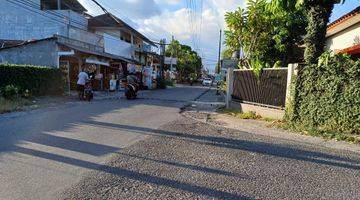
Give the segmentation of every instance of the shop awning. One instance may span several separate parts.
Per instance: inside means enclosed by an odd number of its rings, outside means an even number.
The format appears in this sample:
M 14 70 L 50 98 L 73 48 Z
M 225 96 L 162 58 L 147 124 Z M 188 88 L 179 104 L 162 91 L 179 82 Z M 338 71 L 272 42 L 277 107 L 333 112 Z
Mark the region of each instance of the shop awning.
M 139 61 L 132 59 L 127 58 L 120 56 L 115 55 L 103 52 L 95 51 L 93 51 L 86 49 L 73 45 L 65 43 L 60 42 L 56 42 L 59 44 L 75 50 L 83 53 L 95 55 L 99 56 L 116 60 L 121 60 L 130 63 L 140 65 L 142 64 Z

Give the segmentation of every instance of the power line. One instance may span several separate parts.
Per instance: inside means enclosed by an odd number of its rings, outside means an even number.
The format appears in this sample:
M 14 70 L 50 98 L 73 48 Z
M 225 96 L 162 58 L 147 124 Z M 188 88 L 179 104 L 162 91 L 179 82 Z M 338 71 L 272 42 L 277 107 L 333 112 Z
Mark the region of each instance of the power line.
M 47 11 L 39 10 L 42 6 L 39 4 L 34 3 L 36 2 L 31 2 L 28 0 L 5 0 L 8 2 L 21 7 L 29 11 L 40 15 L 56 22 L 68 25 L 71 27 L 75 27 L 76 26 L 72 26 L 71 23 L 79 25 L 82 27 L 87 25 L 78 21 L 70 18 L 70 17 L 54 11 L 52 10 L 45 10 Z M 111 37 L 105 36 L 107 35 L 102 35 L 95 33 L 92 34 L 96 35 L 109 39 L 116 41 L 119 41 L 119 39 Z M 98 21 L 105 22 L 105 21 L 94 18 L 92 18 Z M 67 22 L 63 21 L 60 19 L 66 19 L 69 21 Z M 88 29 L 84 29 L 80 28 L 81 29 L 85 31 Z M 80 27 L 76 27 L 77 28 L 78 28 Z
M 109 4 L 105 3 L 105 0 L 101 1 L 102 3 L 103 4 L 114 13 L 124 17 L 126 19 L 131 20 L 129 16 L 125 14 L 125 12 L 124 11 L 120 12 L 116 9 L 111 7 Z M 148 33 L 152 36 L 156 38 L 156 40 L 160 40 L 161 37 L 158 35 L 154 33 Z

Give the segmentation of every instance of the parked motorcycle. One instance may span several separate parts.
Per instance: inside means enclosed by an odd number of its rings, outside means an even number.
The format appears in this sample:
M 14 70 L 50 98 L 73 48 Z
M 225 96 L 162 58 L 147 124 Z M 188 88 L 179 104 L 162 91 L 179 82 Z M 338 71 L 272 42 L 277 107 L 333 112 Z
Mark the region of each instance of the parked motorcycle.
M 138 80 L 136 76 L 134 75 L 128 75 L 125 81 L 124 79 L 123 82 L 125 90 L 125 96 L 128 100 L 132 99 L 136 99 L 138 90 L 139 90 L 140 85 Z
M 90 80 L 86 82 L 84 92 L 84 100 L 88 101 L 90 102 L 93 98 L 93 90 L 91 82 L 91 77 Z

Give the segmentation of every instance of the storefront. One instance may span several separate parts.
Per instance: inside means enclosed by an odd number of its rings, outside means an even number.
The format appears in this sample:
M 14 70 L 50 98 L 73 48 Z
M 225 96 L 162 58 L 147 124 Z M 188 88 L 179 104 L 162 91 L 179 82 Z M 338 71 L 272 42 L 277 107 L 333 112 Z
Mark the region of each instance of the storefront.
M 71 55 L 70 53 L 61 55 L 59 59 L 59 65 L 66 75 L 68 84 L 71 90 L 76 90 L 77 81 L 77 77 L 79 73 L 82 69 L 88 73 L 90 78 L 91 78 L 92 84 L 94 90 L 102 91 L 110 89 L 110 80 L 114 79 L 116 80 L 121 79 L 124 75 L 124 66 L 126 62 L 120 58 L 109 55 L 96 52 L 91 52 L 87 51 L 77 48 L 61 45 L 60 48 L 61 52 L 73 52 Z

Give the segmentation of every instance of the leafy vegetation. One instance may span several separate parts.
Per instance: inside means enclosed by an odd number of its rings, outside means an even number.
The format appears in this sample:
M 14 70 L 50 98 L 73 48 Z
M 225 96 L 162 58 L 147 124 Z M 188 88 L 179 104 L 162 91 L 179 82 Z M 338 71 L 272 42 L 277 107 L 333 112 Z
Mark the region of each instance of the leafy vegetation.
M 257 113 L 252 111 L 246 112 L 242 112 L 238 110 L 234 109 L 220 109 L 220 113 L 221 112 L 240 119 L 263 119 L 261 115 L 255 114 Z
M 321 137 L 325 139 L 334 139 L 338 141 L 346 141 L 346 142 L 359 144 L 360 142 L 360 137 L 356 136 L 357 135 L 347 134 L 342 132 L 331 130 L 322 130 L 318 128 L 314 127 L 309 127 L 303 124 L 298 124 L 290 123 L 286 121 L 275 121 L 272 125 L 276 127 L 281 128 L 288 130 L 305 135 L 313 136 L 317 137 Z
M 289 60 L 299 59 L 299 49 L 298 47 L 302 41 L 301 35 L 305 33 L 306 18 L 302 9 L 292 8 L 294 9 L 284 9 L 278 6 L 275 10 L 267 0 L 249 0 L 246 9 L 239 8 L 233 12 L 228 12 L 225 17 L 227 25 L 229 29 L 225 32 L 226 36 L 225 42 L 227 46 L 227 51 L 239 51 L 240 48 L 244 53 L 245 60 L 240 67 L 247 68 L 251 68 L 258 72 L 265 67 L 271 67 L 275 64 L 281 62 L 283 66 L 286 66 Z M 226 52 L 227 56 L 230 52 Z
M 342 132 L 346 134 L 360 134 L 360 60 L 356 61 L 351 60 L 349 56 L 340 54 L 338 55 L 331 55 L 328 51 L 319 58 L 318 64 L 307 65 L 298 72 L 293 92 L 293 100 L 287 108 L 286 121 L 294 126 L 303 127 L 310 129 L 315 129 L 321 132 Z
M 181 82 L 183 82 L 190 79 L 190 75 L 195 73 L 197 77 L 201 74 L 202 64 L 202 60 L 200 56 L 195 51 L 191 49 L 191 47 L 186 45 L 180 44 L 180 42 L 176 40 L 171 41 L 173 42 L 166 48 L 165 55 L 168 56 L 172 55 L 177 58 L 177 63 L 176 68 L 179 76 L 177 77 L 179 78 Z
M 9 85 L 5 86 L 1 92 L 1 93 L 4 98 L 10 100 L 8 99 L 13 99 L 17 97 L 19 90 L 18 88 L 12 85 Z
M 10 93 L 15 92 L 15 88 L 17 89 L 17 93 L 23 94 L 26 93 L 30 93 L 34 95 L 59 95 L 64 93 L 64 86 L 65 84 L 62 73 L 59 69 L 43 67 L 35 66 L 24 65 L 20 65 L 0 64 L 0 87 L 3 91 L 5 86 Z
M 157 83 L 157 88 L 160 89 L 166 89 L 167 88 L 167 84 L 166 80 L 160 77 L 156 79 Z
M 308 23 L 307 22 L 305 41 L 305 50 L 304 57 L 307 64 L 313 64 L 317 63 L 317 58 L 324 52 L 324 48 L 327 25 L 333 8 L 335 4 L 344 2 L 344 0 L 272 0 L 271 2 L 272 8 L 278 8 L 287 10 L 298 9 L 304 9 L 306 14 Z

